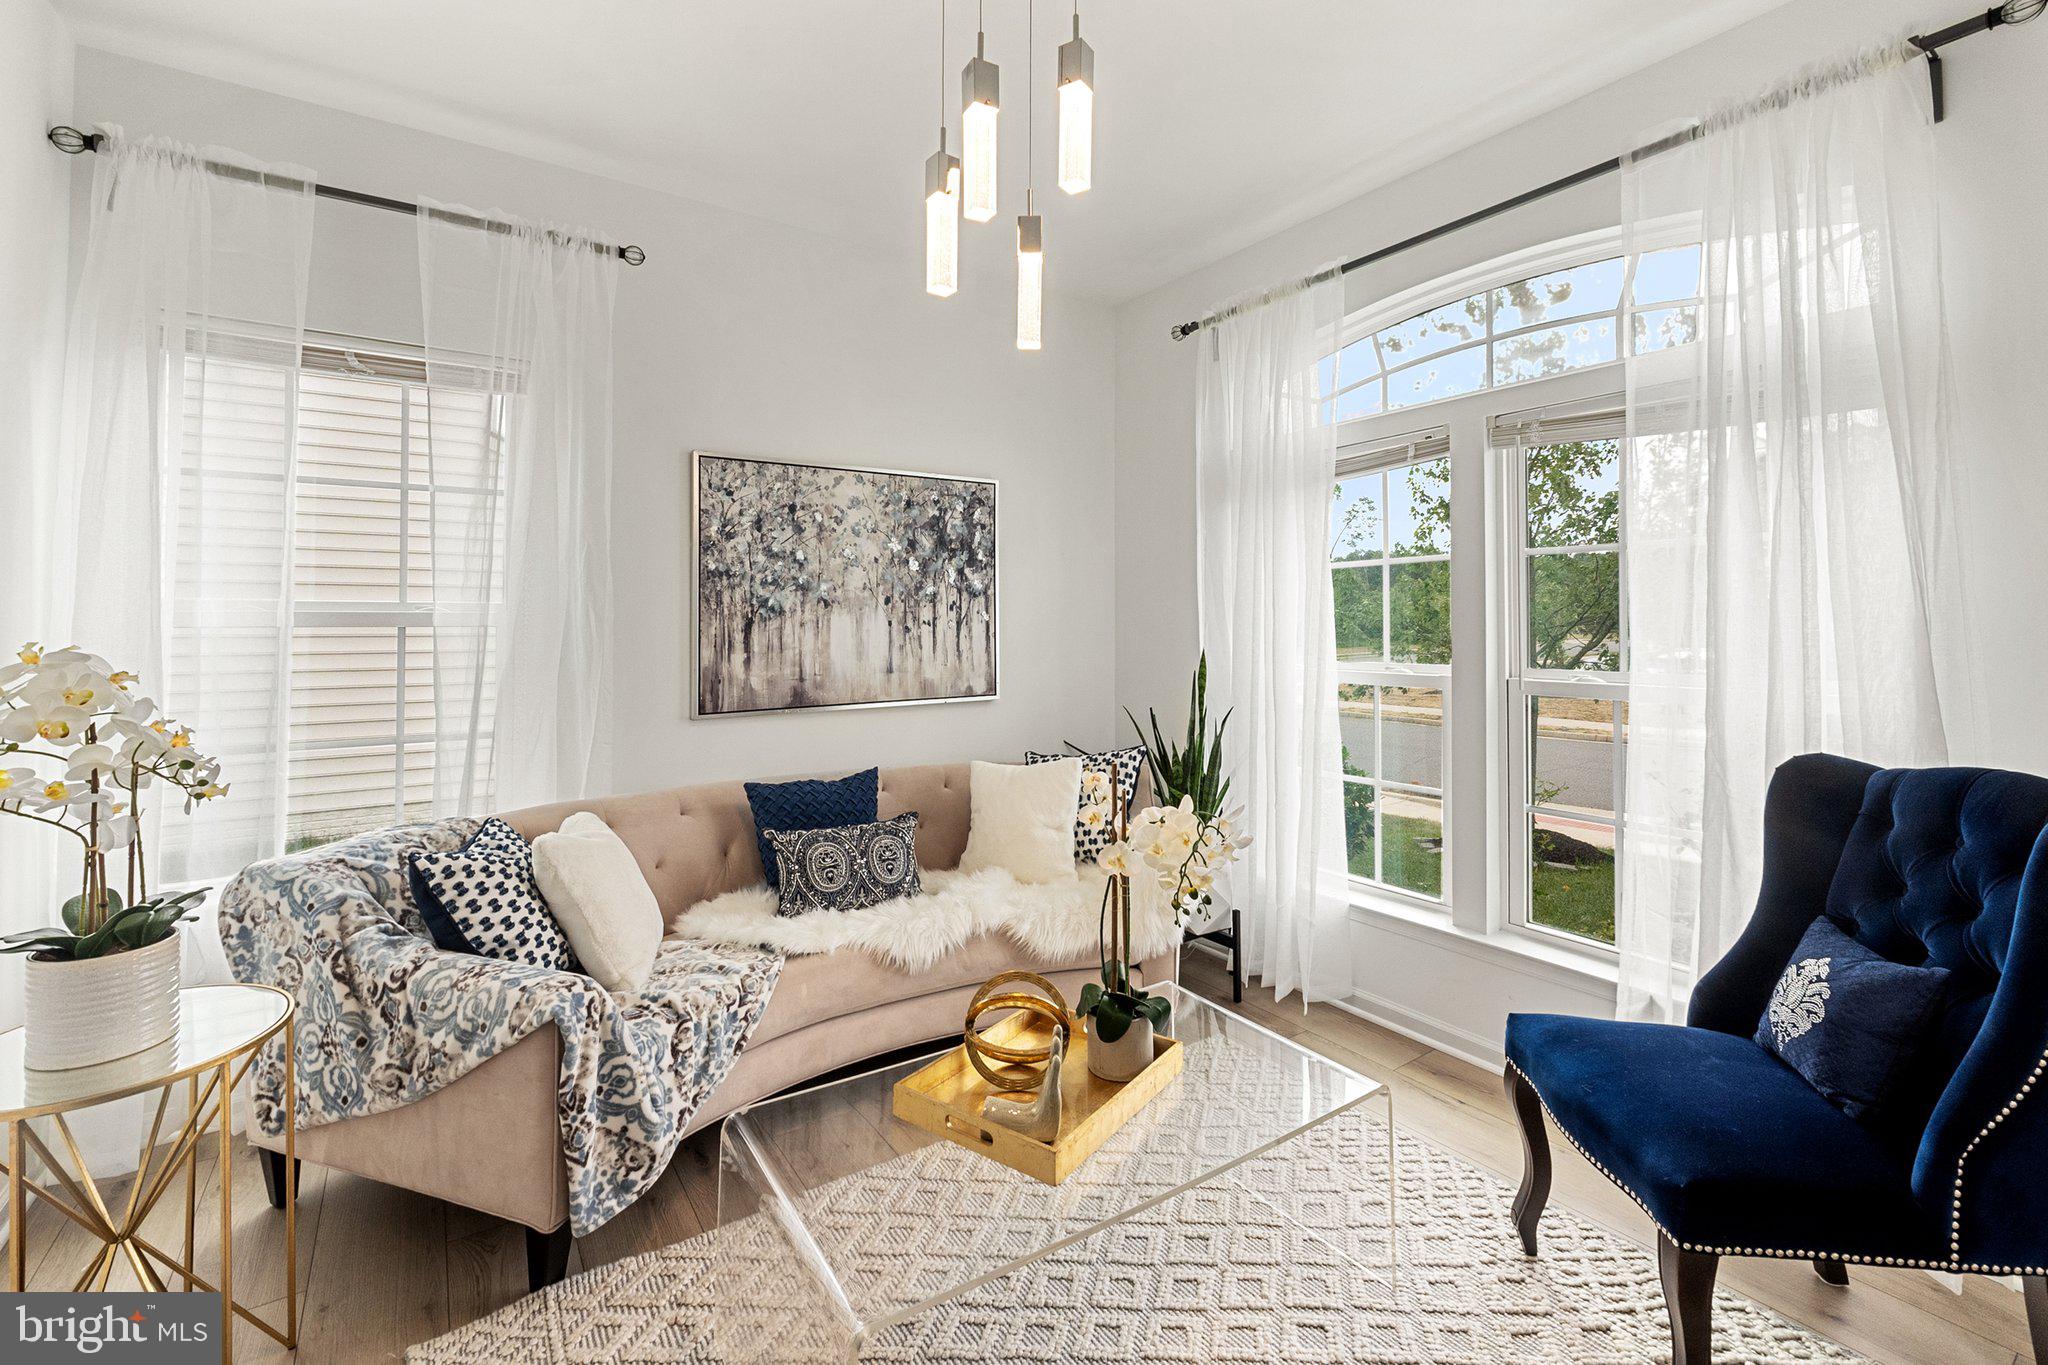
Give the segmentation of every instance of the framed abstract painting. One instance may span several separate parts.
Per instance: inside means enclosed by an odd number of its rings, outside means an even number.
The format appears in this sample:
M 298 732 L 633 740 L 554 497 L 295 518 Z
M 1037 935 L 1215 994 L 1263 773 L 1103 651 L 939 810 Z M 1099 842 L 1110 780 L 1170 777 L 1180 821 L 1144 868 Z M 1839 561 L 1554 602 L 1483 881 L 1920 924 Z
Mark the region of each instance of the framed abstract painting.
M 997 481 L 867 468 L 819 465 L 697 451 L 692 456 L 695 628 L 695 714 L 706 717 L 781 711 L 990 700 L 998 696 Z

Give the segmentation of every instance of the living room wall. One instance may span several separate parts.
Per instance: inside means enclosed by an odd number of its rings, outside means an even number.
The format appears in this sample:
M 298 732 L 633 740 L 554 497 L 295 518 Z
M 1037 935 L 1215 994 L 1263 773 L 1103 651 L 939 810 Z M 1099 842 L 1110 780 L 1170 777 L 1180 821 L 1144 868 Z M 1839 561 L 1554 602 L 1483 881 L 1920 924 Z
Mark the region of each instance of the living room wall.
M 620 269 L 616 318 L 615 481 L 616 787 L 630 791 L 712 780 L 984 757 L 1018 760 L 1026 747 L 1105 741 L 1111 728 L 1114 522 L 1111 488 L 1114 334 L 1109 310 L 1050 295 L 1045 351 L 1015 351 L 1007 236 L 963 233 L 962 291 L 944 302 L 922 292 L 921 258 L 887 252 L 825 226 L 811 232 L 691 199 L 686 184 L 654 189 L 88 48 L 77 55 L 76 117 L 312 167 L 327 183 L 577 224 L 647 250 L 646 265 Z M 688 454 L 696 449 L 999 478 L 1001 699 L 980 703 L 699 720 L 690 717 Z M 420 328 L 414 221 L 398 215 L 323 201 L 318 207 L 309 328 L 416 344 Z M 89 157 L 73 170 L 76 197 L 90 184 Z
M 1771 85 L 1809 62 L 1965 17 L 1959 0 L 1797 0 L 1750 23 L 1410 174 L 1123 305 L 1118 310 L 1117 478 L 1121 497 L 1147 506 L 1120 540 L 1116 579 L 1124 600 L 1147 602 L 1147 630 L 1119 635 L 1118 701 L 1175 715 L 1198 638 L 1193 460 L 1196 342 L 1170 342 L 1166 330 L 1236 295 L 1394 241 L 1614 155 L 1638 135 Z M 2038 527 L 2048 508 L 2048 461 L 2042 458 L 2048 394 L 2036 375 L 2048 312 L 2048 274 L 2039 269 L 2039 225 L 2048 218 L 2048 135 L 2034 107 L 2048 41 L 2048 24 L 1970 39 L 1948 61 L 1948 118 L 1939 131 L 1946 286 L 1969 499 L 1957 516 L 1976 599 L 1994 605 L 1975 625 L 1974 658 L 1949 660 L 1944 684 L 1974 699 L 1979 723 L 1955 744 L 1955 760 L 2048 772 L 2048 729 L 2038 725 L 2032 695 L 2048 668 L 2048 642 L 2000 630 L 1994 607 L 2002 583 L 2037 592 L 2043 565 Z M 1361 1005 L 1378 1017 L 1448 1048 L 1494 1059 L 1509 1010 L 1612 1011 L 1612 979 L 1501 950 L 1494 941 L 1362 914 L 1353 920 Z M 1621 181 L 1609 176 L 1347 276 L 1347 305 L 1354 309 L 1517 249 L 1617 224 Z M 1484 789 L 1484 771 L 1467 774 L 1466 792 Z

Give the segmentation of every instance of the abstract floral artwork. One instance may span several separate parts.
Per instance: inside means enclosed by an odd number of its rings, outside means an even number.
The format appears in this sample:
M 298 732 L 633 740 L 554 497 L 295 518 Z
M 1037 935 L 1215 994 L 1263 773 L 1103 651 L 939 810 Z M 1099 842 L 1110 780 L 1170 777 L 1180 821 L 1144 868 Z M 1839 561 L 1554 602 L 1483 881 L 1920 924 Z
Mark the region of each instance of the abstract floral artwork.
M 697 713 L 707 716 L 803 708 L 986 699 L 997 694 L 996 485 L 993 481 L 799 464 L 696 452 L 693 477 L 696 523 Z

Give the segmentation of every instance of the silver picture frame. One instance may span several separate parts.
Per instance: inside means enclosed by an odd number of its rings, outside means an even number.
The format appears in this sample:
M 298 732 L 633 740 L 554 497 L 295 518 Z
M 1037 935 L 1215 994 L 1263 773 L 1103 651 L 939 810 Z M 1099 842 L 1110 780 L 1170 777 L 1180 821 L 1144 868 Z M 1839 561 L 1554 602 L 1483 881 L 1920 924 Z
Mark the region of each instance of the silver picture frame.
M 1000 480 L 992 478 L 693 449 L 690 462 L 689 497 L 689 591 L 690 715 L 697 719 L 731 719 L 740 717 L 1000 701 L 1000 646 L 1002 577 L 1000 573 Z M 707 667 L 704 556 L 705 462 L 720 461 L 864 476 L 970 486 L 988 489 L 990 532 L 987 644 L 987 690 L 956 694 L 707 709 L 705 675 Z

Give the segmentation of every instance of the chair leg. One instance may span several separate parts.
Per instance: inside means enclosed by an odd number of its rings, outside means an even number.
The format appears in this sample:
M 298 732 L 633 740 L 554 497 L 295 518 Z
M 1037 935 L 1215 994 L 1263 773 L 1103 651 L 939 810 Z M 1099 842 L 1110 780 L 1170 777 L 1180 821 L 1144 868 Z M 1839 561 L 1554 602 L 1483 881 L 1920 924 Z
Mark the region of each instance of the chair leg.
M 540 1232 L 530 1228 L 525 1229 L 526 1256 L 530 1291 L 535 1291 L 559 1282 L 565 1277 L 573 1236 L 570 1224 L 566 1222 L 552 1232 Z
M 1233 1003 L 1243 1003 L 1243 942 L 1240 909 L 1233 908 L 1231 915 L 1231 964 Z
M 2030 1276 L 2023 1279 L 2024 1296 L 2034 1357 L 2036 1361 L 2048 1362 L 2048 1277 Z
M 1511 1067 L 1505 1073 L 1506 1091 L 1520 1128 L 1525 1154 L 1525 1167 L 1522 1181 L 1513 1205 L 1513 1219 L 1526 1255 L 1538 1255 L 1538 1225 L 1550 1194 L 1552 1169 L 1547 1132 L 1540 1101 L 1533 1087 L 1519 1071 Z
M 285 1154 L 265 1148 L 257 1148 L 269 1203 L 275 1209 L 281 1210 L 286 1206 Z M 300 1162 L 294 1158 L 292 1173 L 293 1179 L 290 1187 L 295 1193 L 299 1186 Z
M 1844 1263 L 1840 1260 L 1825 1258 L 1818 1258 L 1813 1261 L 1813 1267 L 1818 1276 L 1826 1283 L 1838 1287 L 1847 1286 L 1850 1282 L 1848 1272 Z
M 1719 1259 L 1715 1254 L 1684 1251 L 1660 1232 L 1658 1246 L 1660 1275 L 1671 1326 L 1673 1349 L 1673 1365 L 1711 1365 L 1711 1316 L 1713 1291 Z

